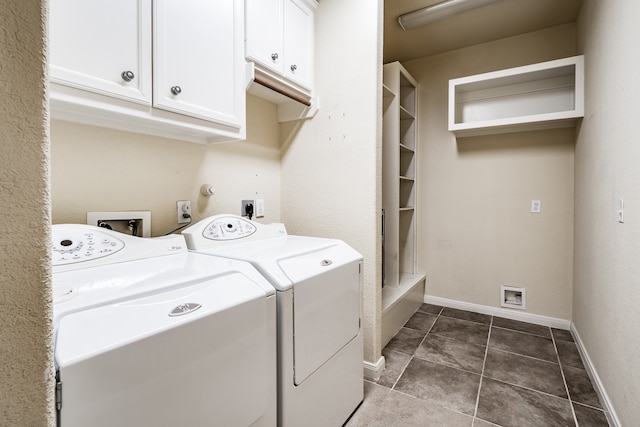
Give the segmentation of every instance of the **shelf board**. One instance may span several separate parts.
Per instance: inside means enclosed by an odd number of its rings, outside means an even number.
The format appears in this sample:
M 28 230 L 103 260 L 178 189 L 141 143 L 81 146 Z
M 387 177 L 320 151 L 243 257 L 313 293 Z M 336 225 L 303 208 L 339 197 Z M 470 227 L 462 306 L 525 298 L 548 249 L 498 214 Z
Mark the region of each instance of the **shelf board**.
M 412 212 L 416 209 L 415 208 L 411 206 L 406 206 L 408 207 L 400 207 L 399 210 L 401 212 Z
M 449 80 L 449 130 L 457 136 L 472 136 L 573 126 L 578 118 L 584 116 L 584 60 L 583 55 L 567 58 Z
M 399 145 L 401 151 L 413 153 L 415 153 L 415 150 L 413 149 L 401 142 Z
M 415 120 L 415 118 L 414 114 L 401 105 L 399 109 L 400 111 L 400 119 L 403 120 Z
M 383 97 L 386 98 L 394 98 L 396 95 L 389 87 L 384 84 L 383 83 L 382 89 L 383 87 Z
M 384 286 L 382 290 L 382 310 L 383 314 L 393 307 L 399 301 L 416 286 L 425 280 L 425 274 L 420 274 L 400 273 L 398 286 Z

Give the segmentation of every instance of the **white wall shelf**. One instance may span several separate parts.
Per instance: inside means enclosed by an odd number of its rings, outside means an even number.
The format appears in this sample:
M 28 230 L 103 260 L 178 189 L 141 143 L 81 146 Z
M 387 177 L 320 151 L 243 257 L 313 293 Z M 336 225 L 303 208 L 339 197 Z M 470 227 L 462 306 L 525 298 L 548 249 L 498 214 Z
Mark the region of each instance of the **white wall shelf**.
M 487 73 L 449 80 L 449 131 L 460 137 L 574 126 L 577 119 L 584 115 L 584 60 L 583 55 Z
M 383 207 L 385 212 L 384 219 L 384 284 L 383 295 L 389 289 L 399 287 L 403 276 L 412 277 L 416 274 L 416 197 L 417 191 L 416 154 L 417 146 L 416 141 L 417 83 L 398 61 L 384 65 L 384 82 L 383 86 L 384 100 L 383 131 Z
M 403 66 L 398 61 L 384 65 L 383 88 L 383 118 L 382 203 L 384 211 L 382 314 L 382 343 L 384 347 L 423 303 L 426 278 L 424 274 L 416 273 L 416 230 L 417 214 L 416 210 L 417 180 L 417 83 Z

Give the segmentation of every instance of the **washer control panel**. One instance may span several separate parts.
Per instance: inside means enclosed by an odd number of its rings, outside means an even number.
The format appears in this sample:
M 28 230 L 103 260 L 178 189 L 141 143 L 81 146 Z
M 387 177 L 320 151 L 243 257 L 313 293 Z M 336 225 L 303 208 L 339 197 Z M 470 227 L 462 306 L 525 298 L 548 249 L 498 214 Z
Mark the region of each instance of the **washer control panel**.
M 52 262 L 53 266 L 63 265 L 86 261 L 104 257 L 111 255 L 123 249 L 125 245 L 123 241 L 111 235 L 95 230 L 88 230 L 81 228 L 66 227 L 63 229 L 58 229 L 54 228 L 52 232 Z
M 208 224 L 203 231 L 203 237 L 212 240 L 230 240 L 237 239 L 249 236 L 256 232 L 256 227 L 250 222 L 241 218 L 228 216 L 226 217 L 219 217 Z

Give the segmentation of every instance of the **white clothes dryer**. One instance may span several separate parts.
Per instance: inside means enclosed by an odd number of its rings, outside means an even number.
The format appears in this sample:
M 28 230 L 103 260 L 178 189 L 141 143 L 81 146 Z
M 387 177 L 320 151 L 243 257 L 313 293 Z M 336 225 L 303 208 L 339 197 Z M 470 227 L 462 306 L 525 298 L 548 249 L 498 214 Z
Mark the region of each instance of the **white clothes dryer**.
M 52 244 L 57 416 L 59 427 L 169 426 L 250 426 L 271 427 L 276 425 L 276 307 L 274 289 L 249 263 L 188 252 L 182 235 L 174 235 L 150 239 L 135 237 L 92 226 L 64 224 L 52 226 Z
M 217 215 L 196 223 L 183 231 L 189 249 L 203 254 L 220 256 L 250 262 L 277 290 L 278 370 L 278 425 L 282 427 L 335 427 L 343 425 L 363 400 L 363 342 L 361 330 L 361 316 L 362 256 L 347 244 L 339 240 L 288 235 L 283 224 L 261 224 L 236 215 Z

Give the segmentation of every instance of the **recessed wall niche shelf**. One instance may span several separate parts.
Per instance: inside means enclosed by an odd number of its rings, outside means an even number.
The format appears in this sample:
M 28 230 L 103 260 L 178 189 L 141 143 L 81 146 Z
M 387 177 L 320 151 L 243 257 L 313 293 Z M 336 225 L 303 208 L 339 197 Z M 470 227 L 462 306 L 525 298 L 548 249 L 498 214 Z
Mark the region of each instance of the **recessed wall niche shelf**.
M 476 75 L 449 80 L 449 118 L 448 129 L 459 137 L 472 136 L 574 126 L 577 119 L 584 116 L 584 56 L 577 56 Z

